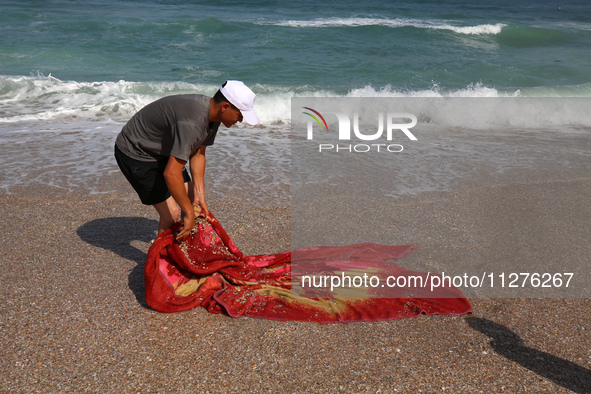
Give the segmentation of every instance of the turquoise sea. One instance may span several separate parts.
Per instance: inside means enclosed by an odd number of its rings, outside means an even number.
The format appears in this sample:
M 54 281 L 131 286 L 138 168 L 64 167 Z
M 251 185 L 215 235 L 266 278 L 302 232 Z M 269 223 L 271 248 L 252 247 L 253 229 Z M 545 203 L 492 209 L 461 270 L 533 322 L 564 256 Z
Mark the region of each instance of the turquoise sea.
M 93 193 L 109 191 L 92 183 L 81 186 L 77 177 L 68 175 L 70 166 L 99 177 L 116 172 L 111 156 L 111 143 L 122 124 L 142 106 L 164 95 L 191 92 L 213 93 L 225 79 L 241 79 L 257 93 L 256 109 L 263 124 L 244 138 L 239 131 L 228 131 L 216 160 L 240 155 L 249 159 L 234 165 L 245 175 L 243 188 L 255 180 L 272 186 L 289 183 L 289 171 L 267 171 L 272 162 L 279 169 L 289 164 L 290 98 L 295 97 L 506 97 L 591 97 L 591 3 L 583 0 L 553 1 L 498 0 L 485 2 L 463 0 L 379 1 L 245 1 L 99 0 L 91 2 L 68 0 L 19 1 L 0 0 L 0 164 L 3 168 L 0 186 L 7 193 L 32 181 L 66 190 L 83 187 Z M 220 185 L 243 182 L 223 178 L 231 175 L 213 172 Z M 17 159 L 14 146 L 23 147 Z

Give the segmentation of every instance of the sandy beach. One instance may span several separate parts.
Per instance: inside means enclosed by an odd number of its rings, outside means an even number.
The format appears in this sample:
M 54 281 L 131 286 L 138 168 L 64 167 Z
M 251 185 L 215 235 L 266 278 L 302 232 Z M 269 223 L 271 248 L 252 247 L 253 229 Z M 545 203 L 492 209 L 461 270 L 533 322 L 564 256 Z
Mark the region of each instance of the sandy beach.
M 161 314 L 150 309 L 144 301 L 143 264 L 157 224 L 152 208 L 141 206 L 120 178 L 120 193 L 77 197 L 70 193 L 62 196 L 47 190 L 1 196 L 2 248 L 0 390 L 6 392 L 438 392 L 591 392 L 591 301 L 585 298 L 551 299 L 469 298 L 475 313 L 462 316 L 428 316 L 390 321 L 324 325 L 313 323 L 270 321 L 210 314 L 202 308 L 176 314 Z M 474 187 L 451 193 L 439 193 L 397 202 L 396 224 L 389 237 L 399 244 L 416 243 L 420 249 L 398 265 L 417 267 L 448 259 L 486 264 L 497 244 L 517 236 L 515 212 L 531 213 L 533 195 L 554 207 L 556 234 L 570 230 L 560 241 L 564 248 L 550 248 L 543 253 L 549 261 L 560 261 L 569 250 L 568 259 L 587 259 L 589 246 L 581 242 L 589 233 L 590 206 L 581 202 L 591 191 L 591 182 L 583 179 L 566 182 L 523 183 L 498 187 Z M 250 254 L 275 253 L 290 249 L 290 207 L 246 205 L 235 199 L 209 201 L 210 207 L 243 252 Z M 512 195 L 511 209 L 500 209 L 498 195 Z M 486 206 L 494 223 L 475 208 Z M 516 260 L 538 257 L 526 250 Z M 493 234 L 503 234 L 493 242 L 486 241 Z M 511 254 L 511 247 L 501 253 L 505 258 Z M 461 231 L 469 221 L 471 231 Z

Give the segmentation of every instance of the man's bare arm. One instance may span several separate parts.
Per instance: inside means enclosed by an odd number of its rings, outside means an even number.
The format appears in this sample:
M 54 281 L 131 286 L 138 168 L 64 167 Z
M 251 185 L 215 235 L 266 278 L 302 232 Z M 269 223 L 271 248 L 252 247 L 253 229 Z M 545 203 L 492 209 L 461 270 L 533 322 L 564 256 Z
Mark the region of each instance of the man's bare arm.
M 197 151 L 190 159 L 190 169 L 193 182 L 193 199 L 192 203 L 195 205 L 200 205 L 205 212 L 206 216 L 209 213 L 205 197 L 205 188 L 204 183 L 206 162 L 205 151 L 207 146 L 201 146 Z

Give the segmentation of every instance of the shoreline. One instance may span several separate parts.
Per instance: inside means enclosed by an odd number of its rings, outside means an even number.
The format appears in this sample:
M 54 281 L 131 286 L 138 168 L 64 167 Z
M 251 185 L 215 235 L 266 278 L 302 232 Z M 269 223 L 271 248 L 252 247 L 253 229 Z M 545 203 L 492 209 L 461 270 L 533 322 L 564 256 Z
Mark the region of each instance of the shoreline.
M 411 319 L 327 325 L 297 322 L 281 322 L 213 315 L 200 308 L 177 314 L 161 314 L 147 308 L 143 296 L 143 261 L 157 225 L 155 212 L 127 195 L 62 196 L 58 199 L 37 189 L 40 198 L 10 195 L 1 195 L 3 261 L 1 322 L 2 334 L 0 388 L 15 392 L 105 390 L 149 392 L 158 391 L 200 392 L 221 390 L 280 391 L 370 391 L 492 391 L 581 392 L 591 387 L 591 339 L 585 328 L 590 326 L 591 299 L 568 299 L 519 299 L 469 298 L 475 313 L 463 316 L 422 316 Z M 444 257 L 455 258 L 468 251 L 471 257 L 494 250 L 494 244 L 479 249 L 477 241 L 519 217 L 502 216 L 486 232 L 478 222 L 472 223 L 472 239 L 466 239 L 469 233 L 460 231 L 458 216 L 469 222 L 478 217 L 475 211 L 456 212 L 449 209 L 476 198 L 495 202 L 492 190 L 475 187 L 448 193 L 434 193 L 391 203 L 400 209 L 390 236 L 391 244 L 417 243 L 419 250 L 398 264 L 407 268 L 433 264 Z M 208 201 L 212 211 L 244 254 L 277 253 L 289 249 L 291 242 L 290 224 L 296 213 L 287 205 L 253 206 L 235 199 L 219 200 Z M 586 196 L 591 184 L 589 180 L 573 181 L 558 197 L 571 196 L 563 202 L 568 219 L 585 220 L 589 206 L 571 205 Z M 552 202 L 564 185 L 530 187 L 510 185 L 498 188 L 527 208 L 543 189 Z M 312 241 L 320 244 L 325 233 L 317 231 Z M 491 218 L 502 207 L 489 205 Z

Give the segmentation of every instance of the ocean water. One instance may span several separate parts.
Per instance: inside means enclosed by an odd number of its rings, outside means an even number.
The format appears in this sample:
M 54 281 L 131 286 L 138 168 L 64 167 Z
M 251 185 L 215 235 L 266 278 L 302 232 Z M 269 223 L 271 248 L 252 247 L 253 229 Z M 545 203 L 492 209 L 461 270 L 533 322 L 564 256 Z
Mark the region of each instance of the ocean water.
M 253 199 L 285 201 L 289 196 L 290 172 L 290 146 L 291 98 L 298 97 L 591 97 L 591 3 L 584 1 L 459 1 L 295 1 L 126 1 L 100 0 L 89 2 L 67 0 L 21 1 L 0 0 L 0 166 L 0 188 L 9 194 L 32 184 L 48 185 L 64 191 L 111 192 L 108 179 L 118 173 L 112 157 L 112 143 L 123 123 L 145 104 L 165 95 L 192 92 L 212 94 L 225 79 L 241 79 L 257 93 L 256 109 L 262 124 L 255 128 L 239 127 L 223 131 L 211 151 L 210 189 L 222 196 L 243 189 L 253 193 Z M 469 149 L 477 153 L 479 145 L 473 144 Z

